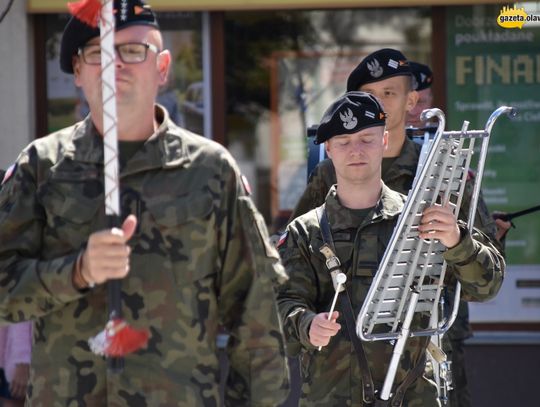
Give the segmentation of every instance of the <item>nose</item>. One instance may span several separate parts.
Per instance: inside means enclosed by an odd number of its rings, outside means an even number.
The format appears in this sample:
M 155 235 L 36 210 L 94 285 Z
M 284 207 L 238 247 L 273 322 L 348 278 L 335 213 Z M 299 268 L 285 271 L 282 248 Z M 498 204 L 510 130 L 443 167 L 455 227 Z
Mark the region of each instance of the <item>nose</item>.
M 351 143 L 351 147 L 350 154 L 356 156 L 362 155 L 364 151 L 361 141 L 354 141 Z
M 124 66 L 124 62 L 120 58 L 118 50 L 115 49 L 115 67 L 118 68 L 122 68 Z

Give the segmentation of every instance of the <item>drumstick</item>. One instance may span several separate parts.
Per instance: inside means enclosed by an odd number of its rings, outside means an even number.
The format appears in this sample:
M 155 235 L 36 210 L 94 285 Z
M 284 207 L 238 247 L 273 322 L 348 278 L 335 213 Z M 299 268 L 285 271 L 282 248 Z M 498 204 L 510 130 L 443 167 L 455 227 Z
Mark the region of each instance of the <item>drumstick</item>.
M 339 273 L 336 277 L 336 281 L 337 283 L 334 296 L 328 316 L 327 320 L 330 320 L 336 304 L 338 296 L 341 290 L 340 289 L 342 285 L 346 282 L 347 278 L 345 274 L 343 273 Z M 319 346 L 318 349 L 320 352 L 323 346 Z

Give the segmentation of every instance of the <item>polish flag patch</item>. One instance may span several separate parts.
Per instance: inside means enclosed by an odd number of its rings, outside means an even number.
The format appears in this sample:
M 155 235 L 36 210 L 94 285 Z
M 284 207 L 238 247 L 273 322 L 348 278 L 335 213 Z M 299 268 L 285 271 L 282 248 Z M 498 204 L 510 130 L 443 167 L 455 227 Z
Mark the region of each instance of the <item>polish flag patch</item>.
M 276 246 L 278 248 L 285 243 L 286 240 L 288 235 L 288 233 L 286 230 L 280 237 Z
M 0 184 L 1 185 L 5 184 L 12 176 L 14 173 L 17 167 L 17 163 L 13 164 L 9 167 L 4 175 L 4 176 L 1 183 Z
M 252 195 L 252 191 L 249 183 L 247 179 L 244 175 L 241 175 L 241 180 L 245 190 L 248 195 Z

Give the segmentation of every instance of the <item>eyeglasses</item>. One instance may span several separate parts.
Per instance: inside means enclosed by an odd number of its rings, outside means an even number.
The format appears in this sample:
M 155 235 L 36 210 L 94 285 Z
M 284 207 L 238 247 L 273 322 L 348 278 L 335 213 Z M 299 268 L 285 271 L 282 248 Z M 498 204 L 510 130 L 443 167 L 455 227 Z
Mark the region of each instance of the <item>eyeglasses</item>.
M 148 50 L 158 53 L 161 51 L 155 45 L 147 43 L 125 43 L 121 44 L 116 44 L 115 47 L 116 53 L 122 62 L 128 64 L 135 64 L 144 62 L 147 58 Z M 84 62 L 89 65 L 101 65 L 101 46 L 98 44 L 91 44 L 78 48 L 78 55 L 81 56 Z

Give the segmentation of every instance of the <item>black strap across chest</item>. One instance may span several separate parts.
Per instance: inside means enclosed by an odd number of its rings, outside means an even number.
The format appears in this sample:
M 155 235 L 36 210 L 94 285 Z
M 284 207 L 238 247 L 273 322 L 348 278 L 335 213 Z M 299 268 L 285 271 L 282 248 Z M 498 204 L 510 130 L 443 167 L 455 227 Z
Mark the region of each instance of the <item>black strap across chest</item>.
M 338 296 L 338 308 L 341 310 L 345 320 L 347 331 L 356 355 L 362 377 L 363 395 L 363 399 L 366 404 L 374 403 L 375 399 L 375 392 L 372 378 L 364 349 L 361 341 L 355 333 L 355 328 L 356 324 L 352 306 L 347 286 Z M 323 240 L 332 250 L 335 254 L 335 249 L 326 210 L 324 204 L 316 209 Z

